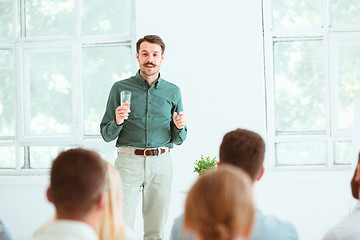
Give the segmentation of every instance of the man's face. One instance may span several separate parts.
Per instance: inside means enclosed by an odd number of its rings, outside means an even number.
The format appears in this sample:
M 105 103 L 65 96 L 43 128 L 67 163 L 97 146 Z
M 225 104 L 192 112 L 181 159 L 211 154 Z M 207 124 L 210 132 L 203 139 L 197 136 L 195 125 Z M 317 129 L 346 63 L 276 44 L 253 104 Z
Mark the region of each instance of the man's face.
M 142 42 L 140 46 L 139 53 L 136 54 L 137 59 L 139 63 L 140 70 L 142 74 L 149 77 L 158 74 L 158 73 L 160 69 L 161 62 L 163 61 L 164 57 L 162 54 L 160 45 L 147 42 Z

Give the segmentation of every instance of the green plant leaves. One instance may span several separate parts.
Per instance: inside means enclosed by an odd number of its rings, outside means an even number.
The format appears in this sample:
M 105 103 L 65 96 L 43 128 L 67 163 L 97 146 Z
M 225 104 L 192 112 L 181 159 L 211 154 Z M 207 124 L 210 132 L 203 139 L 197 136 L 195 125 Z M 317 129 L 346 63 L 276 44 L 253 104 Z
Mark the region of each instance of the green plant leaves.
M 194 172 L 196 172 L 200 175 L 206 171 L 211 169 L 215 169 L 216 167 L 217 162 L 216 157 L 211 158 L 210 156 L 205 157 L 202 155 L 201 154 L 201 159 L 194 162 L 195 167 L 194 168 Z

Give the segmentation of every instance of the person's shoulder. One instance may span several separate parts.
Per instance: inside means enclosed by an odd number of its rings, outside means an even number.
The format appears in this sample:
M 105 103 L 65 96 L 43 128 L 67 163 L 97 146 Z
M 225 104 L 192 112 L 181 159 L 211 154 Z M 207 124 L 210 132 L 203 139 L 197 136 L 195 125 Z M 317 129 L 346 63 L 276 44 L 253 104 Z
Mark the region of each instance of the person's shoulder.
M 182 214 L 175 218 L 174 221 L 171 233 L 170 240 L 195 240 L 195 236 L 193 236 L 190 232 L 184 231 L 183 230 L 183 222 L 184 214 Z
M 259 211 L 257 211 L 255 226 L 253 231 L 253 235 L 250 240 L 263 239 L 279 239 L 277 240 L 287 239 L 298 240 L 298 235 L 295 226 L 291 222 L 279 219 L 279 218 L 273 215 L 266 215 Z
M 0 239 L 3 240 L 11 240 L 13 239 L 10 231 L 7 225 L 0 219 Z
M 162 82 L 161 84 L 166 87 L 175 89 L 180 90 L 180 89 L 177 85 L 162 78 Z
M 176 223 L 180 223 L 178 222 L 182 223 L 184 216 L 184 214 L 180 214 L 179 216 L 174 219 L 175 224 Z
M 357 209 L 357 210 L 353 212 L 349 215 L 347 216 L 328 231 L 324 237 L 323 240 L 327 240 L 346 239 L 358 239 L 360 235 L 360 227 L 359 229 L 358 224 L 360 221 L 360 209 Z
M 125 240 L 137 240 L 136 234 L 135 233 L 132 229 L 127 226 L 125 226 Z
M 182 214 L 180 215 L 174 219 L 172 230 L 175 231 L 181 231 L 183 222 L 183 219 L 184 215 Z
M 328 231 L 322 239 L 323 240 L 336 240 L 338 239 L 332 229 Z
M 40 233 L 36 233 L 31 240 L 61 240 L 65 239 L 88 240 L 98 240 L 98 236 L 94 230 L 91 226 L 84 222 L 71 220 L 55 220 L 49 222 Z
M 257 216 L 258 218 L 263 224 L 268 225 L 275 227 L 294 230 L 294 226 L 290 221 L 284 220 L 283 220 L 273 215 L 266 215 L 260 212 L 258 212 Z
M 134 82 L 135 76 L 131 76 L 131 77 L 124 79 L 119 80 L 114 83 L 114 85 L 120 85 L 118 86 L 129 84 Z
M 131 77 L 114 82 L 111 89 L 113 90 L 111 91 L 118 91 L 119 87 L 120 89 L 127 88 L 129 86 L 136 85 L 134 76 L 131 76 Z

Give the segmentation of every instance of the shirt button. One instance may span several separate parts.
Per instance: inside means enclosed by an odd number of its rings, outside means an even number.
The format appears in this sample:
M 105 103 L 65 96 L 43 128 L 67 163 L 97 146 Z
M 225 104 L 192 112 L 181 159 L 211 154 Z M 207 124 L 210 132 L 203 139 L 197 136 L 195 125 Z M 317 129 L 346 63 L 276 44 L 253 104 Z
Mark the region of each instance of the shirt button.
M 149 142 L 147 145 L 148 146 L 150 146 Z
M 150 118 L 150 116 L 147 117 Z

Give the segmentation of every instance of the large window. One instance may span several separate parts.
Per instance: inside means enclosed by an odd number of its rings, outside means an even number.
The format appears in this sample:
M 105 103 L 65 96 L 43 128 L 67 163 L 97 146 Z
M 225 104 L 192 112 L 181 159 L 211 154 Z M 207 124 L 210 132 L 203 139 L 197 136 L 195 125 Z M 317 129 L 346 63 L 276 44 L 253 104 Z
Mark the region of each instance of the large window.
M 131 75 L 132 31 L 132 0 L 126 0 L 22 0 L 0 0 L 0 174 L 19 174 L 31 172 L 35 169 L 46 169 L 50 167 L 52 159 L 62 150 L 73 147 L 83 147 L 96 150 L 111 162 L 116 156 L 114 144 L 106 144 L 102 139 L 99 132 L 99 125 L 105 109 L 108 94 L 113 83 Z
M 268 148 L 269 158 L 272 167 L 299 166 L 327 167 L 336 168 L 350 164 L 352 155 L 351 132 L 353 125 L 353 110 L 354 100 L 360 97 L 360 1 L 356 0 L 343 1 L 339 0 L 272 0 L 263 2 L 266 87 L 267 104 Z

